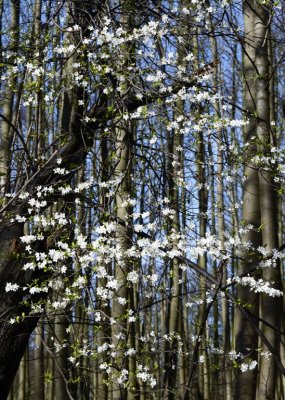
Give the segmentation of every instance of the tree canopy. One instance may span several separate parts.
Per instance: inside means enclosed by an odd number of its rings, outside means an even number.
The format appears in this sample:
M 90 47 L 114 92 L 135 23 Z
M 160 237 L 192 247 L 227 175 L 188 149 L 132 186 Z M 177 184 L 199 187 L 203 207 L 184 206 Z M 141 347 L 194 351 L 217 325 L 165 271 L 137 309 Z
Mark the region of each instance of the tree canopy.
M 146 400 L 150 399 L 185 400 L 284 400 L 285 370 L 283 292 L 284 270 L 284 71 L 284 1 L 254 0 L 180 0 L 174 1 L 136 0 L 0 0 L 0 86 L 0 244 L 0 399 L 21 400 Z

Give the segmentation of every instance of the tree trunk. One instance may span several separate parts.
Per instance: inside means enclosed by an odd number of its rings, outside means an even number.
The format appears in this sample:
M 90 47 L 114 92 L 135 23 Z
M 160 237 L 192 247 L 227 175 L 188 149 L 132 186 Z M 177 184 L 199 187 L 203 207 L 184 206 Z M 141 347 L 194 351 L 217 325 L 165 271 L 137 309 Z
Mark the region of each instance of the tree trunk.
M 1 117 L 0 130 L 0 193 L 2 197 L 7 192 L 9 184 L 9 172 L 10 166 L 9 166 L 11 155 L 11 145 L 12 131 L 11 127 L 13 108 L 14 91 L 16 86 L 17 78 L 17 74 L 7 81 L 5 89 L 5 97 L 2 108 L 3 117 Z M 10 40 L 11 51 L 16 52 L 19 45 L 19 29 L 20 7 L 20 0 L 10 0 L 11 12 L 11 19 L 10 28 L 12 36 Z M 15 59 L 15 54 L 13 56 Z
M 254 229 L 250 229 L 242 235 L 243 242 L 252 242 L 252 248 L 248 254 L 242 254 L 242 258 L 245 260 L 239 273 L 245 272 L 251 268 L 253 264 L 257 261 L 257 257 L 252 254 L 257 247 L 261 245 L 261 239 L 259 231 L 260 225 L 259 183 L 258 174 L 255 167 L 251 163 L 251 159 L 256 153 L 255 135 L 256 133 L 256 121 L 254 117 L 255 109 L 255 69 L 253 64 L 255 53 L 254 42 L 255 44 L 255 16 L 249 3 L 245 1 L 243 10 L 244 18 L 244 31 L 243 74 L 244 82 L 243 86 L 244 94 L 244 108 L 249 112 L 248 116 L 249 122 L 245 127 L 244 132 L 244 141 L 250 143 L 245 153 L 245 161 L 246 163 L 244 172 L 245 180 L 243 187 L 243 204 L 242 219 L 245 226 L 252 225 Z M 251 323 L 243 317 L 240 311 L 236 310 L 235 323 L 236 350 L 245 355 L 249 354 L 251 359 L 257 359 L 257 355 L 256 350 L 258 346 L 258 339 L 255 331 Z M 257 374 L 257 370 L 253 369 L 242 373 L 238 369 L 237 374 L 234 397 L 237 400 L 255 400 L 255 395 Z M 250 304 L 250 310 L 257 316 L 259 312 L 258 299 L 258 295 L 246 287 L 238 285 L 237 296 L 242 304 Z
M 34 374 L 33 378 L 34 394 L 34 398 L 37 400 L 45 400 L 45 393 L 44 370 L 45 372 L 44 363 L 44 349 L 43 345 L 44 337 L 44 325 L 43 321 L 40 321 L 37 328 L 35 332 L 35 346 L 36 348 L 34 352 Z
M 6 399 L 21 360 L 29 340 L 29 336 L 34 329 L 38 321 L 38 317 L 34 316 L 27 318 L 23 318 L 23 321 L 16 323 L 9 323 L 10 319 L 23 315 L 27 315 L 30 309 L 26 306 L 21 304 L 24 295 L 19 291 L 5 292 L 6 282 L 16 283 L 20 286 L 25 286 L 30 279 L 30 274 L 21 271 L 23 247 L 20 242 L 19 237 L 23 235 L 23 224 L 13 223 L 4 230 L 0 231 L 1 252 L 0 267 L 0 276 L 1 280 L 0 291 L 0 314 L 4 317 L 0 323 L 0 329 L 2 333 L 0 337 L 0 400 Z
M 268 40 L 268 32 L 271 14 L 271 9 L 269 5 L 265 4 L 256 4 L 256 20 L 255 24 L 256 44 L 255 63 L 258 73 L 256 85 L 257 134 L 259 142 L 259 151 L 265 156 L 271 157 L 272 137 L 270 125 L 270 95 L 269 90 L 270 86 Z M 268 163 L 260 167 L 259 172 L 260 200 L 262 235 L 262 244 L 269 254 L 272 254 L 273 250 L 278 248 L 278 204 L 276 186 L 274 179 L 274 165 Z M 262 332 L 279 355 L 279 338 L 280 320 L 282 313 L 282 300 L 278 298 L 263 294 L 261 297 L 261 318 L 272 326 L 261 324 Z M 277 367 L 273 357 L 261 357 L 260 362 L 259 381 L 257 395 L 259 400 L 275 400 L 275 395 L 277 372 Z M 278 261 L 276 267 L 271 266 L 263 269 L 263 279 L 267 282 L 274 282 L 276 287 L 280 290 L 282 288 L 280 276 L 280 266 Z M 277 331 L 272 329 L 273 326 Z M 266 351 L 265 347 L 262 351 Z
M 114 274 L 119 286 L 113 299 L 112 310 L 112 316 L 116 322 L 112 327 L 112 340 L 116 350 L 116 368 L 119 373 L 124 369 L 128 370 L 128 366 L 124 354 L 127 335 L 127 322 L 126 320 L 127 306 L 118 301 L 118 298 L 128 299 L 127 281 L 126 279 L 128 268 L 128 264 L 125 253 L 131 245 L 131 235 L 130 230 L 127 225 L 130 208 L 126 205 L 130 191 L 130 139 L 130 132 L 128 128 L 125 130 L 121 128 L 116 130 L 116 139 L 117 147 L 116 152 L 118 160 L 115 172 L 116 177 L 122 177 L 122 181 L 116 195 L 116 203 L 117 229 L 116 234 L 117 252 L 118 256 L 116 262 Z M 114 378 L 113 385 L 113 400 L 127 399 L 127 392 L 123 385 L 117 384 Z

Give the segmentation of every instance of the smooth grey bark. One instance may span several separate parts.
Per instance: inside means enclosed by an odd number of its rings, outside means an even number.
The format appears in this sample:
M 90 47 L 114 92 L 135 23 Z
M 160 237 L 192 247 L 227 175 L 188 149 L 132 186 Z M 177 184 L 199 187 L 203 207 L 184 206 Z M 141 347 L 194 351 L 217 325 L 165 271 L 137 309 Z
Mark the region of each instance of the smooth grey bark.
M 131 228 L 132 220 L 130 216 L 133 207 L 128 204 L 128 200 L 132 195 L 132 178 L 133 164 L 132 160 L 133 126 L 132 122 L 128 121 L 115 128 L 116 166 L 114 172 L 115 176 L 120 182 L 116 191 L 115 200 L 117 225 L 116 230 L 116 235 L 117 257 L 115 263 L 114 275 L 119 285 L 112 300 L 112 316 L 116 322 L 112 327 L 112 342 L 115 346 L 116 352 L 116 368 L 119 373 L 124 369 L 128 370 L 128 377 L 129 385 L 127 389 L 124 384 L 119 384 L 113 381 L 113 400 L 134 400 L 140 397 L 139 385 L 136 376 L 136 361 L 135 357 L 127 357 L 123 355 L 127 345 L 135 348 L 134 331 L 134 322 L 127 322 L 128 309 L 134 310 L 134 288 L 131 283 L 128 288 L 127 276 L 128 272 L 132 270 L 132 266 L 126 254 L 132 245 L 132 230 Z M 124 29 L 129 30 L 132 26 L 134 22 L 135 1 L 131 0 L 126 2 L 119 2 L 120 6 L 120 24 Z M 127 70 L 128 66 L 135 62 L 134 46 L 130 44 L 121 46 L 126 56 L 121 61 L 122 67 Z M 125 77 L 121 84 L 123 96 L 128 100 L 129 94 L 132 90 L 130 83 L 129 78 Z M 124 102 L 121 107 L 121 112 L 129 112 Z M 120 297 L 127 300 L 127 304 L 121 304 L 119 300 Z
M 217 164 L 217 172 L 218 178 L 216 199 L 218 211 L 217 223 L 219 239 L 221 243 L 221 249 L 223 253 L 225 250 L 225 237 L 226 229 L 224 213 L 225 212 L 224 195 L 224 181 L 223 177 L 224 163 L 224 153 L 223 149 L 225 130 L 219 128 L 217 134 L 218 145 Z M 229 309 L 229 304 L 227 299 L 223 296 L 222 301 L 223 342 L 223 349 L 225 356 L 230 351 L 231 339 Z M 211 49 L 214 68 L 213 75 L 213 80 L 212 78 L 214 92 L 218 94 L 220 90 L 219 87 L 219 61 L 218 46 L 216 37 L 214 35 L 210 37 Z M 224 366 L 223 364 L 224 371 L 223 375 L 225 388 L 225 400 L 232 400 L 232 394 L 231 369 L 226 366 L 224 357 Z M 221 118 L 221 104 L 219 99 L 217 99 L 214 105 L 215 112 L 218 118 Z M 223 272 L 223 285 L 226 285 L 228 275 L 227 272 L 227 265 L 225 264 Z M 213 25 L 211 17 L 209 15 L 209 21 L 212 31 Z M 209 0 L 207 2 L 208 6 L 210 6 Z
M 200 187 L 198 192 L 199 208 L 199 235 L 202 239 L 206 237 L 207 227 L 207 217 L 206 215 L 208 207 L 208 191 L 206 187 L 206 183 L 205 142 L 204 144 L 205 139 L 202 131 L 198 131 L 197 154 L 197 170 L 198 180 Z M 201 355 L 204 356 L 204 363 L 199 367 L 200 385 L 199 389 L 205 400 L 208 400 L 210 395 L 209 390 L 209 382 L 207 366 L 207 348 L 206 343 L 207 341 L 206 332 L 203 333 Z M 206 292 L 207 286 L 204 278 L 200 276 L 199 283 L 199 289 L 202 302 L 199 308 L 198 323 L 198 333 L 206 317 Z M 204 254 L 198 257 L 198 266 L 204 270 L 207 270 L 207 256 L 205 252 Z
M 265 156 L 270 156 L 273 144 L 270 123 L 270 77 L 268 43 L 268 31 L 270 23 L 271 13 L 271 7 L 267 4 L 262 4 L 256 3 L 256 16 L 255 29 L 256 35 L 255 64 L 258 72 L 256 84 L 257 136 L 259 140 L 259 151 Z M 271 255 L 274 249 L 278 249 L 278 211 L 277 188 L 274 179 L 275 172 L 274 169 L 275 165 L 267 164 L 259 168 L 260 201 L 262 232 L 262 245 Z M 261 297 L 261 318 L 271 325 L 274 329 L 264 324 L 260 325 L 264 334 L 277 353 L 279 354 L 279 338 L 280 320 L 282 313 L 282 302 L 280 298 L 273 297 L 263 294 Z M 272 357 L 260 357 L 260 363 L 259 378 L 257 394 L 257 398 L 261 400 L 274 400 L 276 391 L 277 365 Z M 267 282 L 273 282 L 278 289 L 282 288 L 279 261 L 275 267 L 263 268 L 263 279 Z
M 34 394 L 34 398 L 38 400 L 45 400 L 45 383 L 44 379 L 45 367 L 44 348 L 43 344 L 44 338 L 44 322 L 40 321 L 35 331 L 35 340 L 34 363 L 34 371 L 33 380 Z
M 197 179 L 199 186 L 198 192 L 199 216 L 199 234 L 200 238 L 205 238 L 207 230 L 208 191 L 206 181 L 206 152 L 204 132 L 200 129 L 197 134 L 197 157 L 196 161 L 197 165 Z M 203 396 L 205 400 L 209 400 L 210 393 L 209 380 L 207 367 L 208 361 L 207 348 L 206 344 L 207 340 L 207 333 L 205 329 L 203 335 L 200 352 L 200 353 L 204 358 L 205 362 L 198 365 L 198 389 L 199 393 L 198 396 Z M 196 335 L 198 333 L 205 322 L 206 314 L 206 297 L 207 283 L 204 278 L 205 277 L 199 276 L 199 291 L 202 302 L 199 307 L 196 330 L 197 330 Z M 197 35 L 195 35 L 193 42 L 193 52 L 195 59 L 195 70 L 198 71 L 202 55 L 200 44 L 199 44 Z M 198 264 L 201 269 L 207 271 L 207 255 L 205 251 L 204 255 L 198 255 Z M 197 120 L 202 112 L 202 107 L 198 105 Z M 196 364 L 196 359 L 192 361 Z
M 256 120 L 254 115 L 256 110 L 255 97 L 255 81 L 256 71 L 254 63 L 255 57 L 255 14 L 252 8 L 253 2 L 244 1 L 243 6 L 244 29 L 243 56 L 243 96 L 244 107 L 248 112 L 248 123 L 244 129 L 244 142 L 250 143 L 245 152 L 245 162 L 243 192 L 242 221 L 245 227 L 252 224 L 253 229 L 249 229 L 242 235 L 242 239 L 245 243 L 250 242 L 253 250 L 251 250 L 247 253 L 241 254 L 243 261 L 239 270 L 239 274 L 245 272 L 257 261 L 257 256 L 254 255 L 254 249 L 257 249 L 261 244 L 261 236 L 259 230 L 261 223 L 259 197 L 260 199 L 258 172 L 255 167 L 251 162 L 251 158 L 256 155 Z M 257 360 L 257 355 L 258 339 L 252 323 L 247 320 L 237 308 L 235 316 L 235 346 L 237 351 L 245 355 L 249 355 L 250 359 Z M 237 374 L 234 395 L 234 399 L 239 400 L 254 400 L 255 396 L 257 376 L 257 368 L 241 373 L 238 369 Z M 255 293 L 248 288 L 240 285 L 237 290 L 237 296 L 242 305 L 248 304 L 251 310 L 255 315 L 259 315 L 259 295 Z
M 127 282 L 126 278 L 128 269 L 128 262 L 125 253 L 129 248 L 131 244 L 130 239 L 131 232 L 127 225 L 130 208 L 127 204 L 130 192 L 130 169 L 130 132 L 128 128 L 125 129 L 121 128 L 116 130 L 116 145 L 117 143 L 116 153 L 118 161 L 116 166 L 115 173 L 115 177 L 121 177 L 122 180 L 116 194 L 116 213 L 117 221 L 116 240 L 118 252 L 115 268 L 114 275 L 119 285 L 119 287 L 112 301 L 112 316 L 116 322 L 112 327 L 112 341 L 115 346 L 116 354 L 116 370 L 120 371 L 128 368 L 124 354 L 126 339 L 127 341 L 127 322 L 126 318 L 127 308 L 127 304 L 121 304 L 118 300 L 119 296 L 127 300 L 128 296 Z M 113 400 L 126 399 L 127 395 L 126 389 L 123 385 L 117 384 L 115 380 L 113 383 Z
M 70 348 L 64 344 L 69 343 L 69 336 L 66 330 L 69 326 L 69 322 L 66 316 L 59 316 L 55 318 L 54 329 L 54 334 L 56 339 L 56 343 L 63 347 L 55 355 L 55 378 L 54 376 L 55 381 L 54 386 L 55 384 L 55 400 L 75 400 L 75 397 L 73 397 L 71 382 L 70 364 L 68 360 L 70 353 Z
M 17 75 L 13 76 L 15 77 L 10 78 L 6 84 L 5 91 L 5 97 L 1 111 L 2 114 L 0 124 L 0 185 L 1 203 L 3 204 L 5 200 L 2 196 L 6 193 L 9 185 L 9 167 L 11 156 L 11 141 L 13 132 L 11 126 L 13 109 L 14 91 L 16 87 Z M 11 51 L 13 52 L 13 59 L 16 59 L 16 54 L 19 44 L 19 31 L 20 9 L 20 0 L 10 0 L 11 16 L 10 28 L 12 36 L 10 40 Z
M 179 331 L 182 307 L 181 302 L 181 286 L 180 282 L 182 275 L 179 262 L 177 258 L 174 258 L 170 263 L 170 274 L 171 296 L 169 308 L 168 323 L 168 334 L 172 336 L 169 343 L 169 348 L 166 349 L 166 359 L 165 372 L 166 376 L 165 387 L 166 399 L 171 400 L 176 398 L 180 398 L 179 392 L 178 369 L 177 340 L 176 335 Z M 181 158 L 177 149 L 181 144 L 181 136 L 179 130 L 175 129 L 168 137 L 168 162 L 167 169 L 168 191 L 168 195 L 171 207 L 174 211 L 173 217 L 169 222 L 168 234 L 177 237 L 180 235 L 179 206 L 179 197 L 178 182 L 177 180 L 179 175 Z M 178 239 L 173 239 L 172 244 L 174 250 L 178 250 Z M 176 106 L 180 113 L 183 109 L 183 104 L 181 102 Z

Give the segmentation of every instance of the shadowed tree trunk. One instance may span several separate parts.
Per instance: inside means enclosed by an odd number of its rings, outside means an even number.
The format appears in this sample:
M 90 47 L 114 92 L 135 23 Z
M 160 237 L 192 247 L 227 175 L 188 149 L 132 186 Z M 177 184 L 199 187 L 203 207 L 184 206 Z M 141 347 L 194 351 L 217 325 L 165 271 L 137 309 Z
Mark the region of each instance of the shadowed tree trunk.
M 275 145 L 272 139 L 272 134 L 270 124 L 270 86 L 269 51 L 268 40 L 270 40 L 269 29 L 271 14 L 271 9 L 270 5 L 257 3 L 255 8 L 256 14 L 255 30 L 256 34 L 255 63 L 258 73 L 256 84 L 257 136 L 259 140 L 258 150 L 265 156 L 271 157 L 271 148 Z M 277 188 L 274 178 L 276 171 L 274 172 L 275 164 L 261 166 L 259 173 L 261 222 L 262 230 L 262 244 L 268 253 L 272 254 L 273 250 L 278 248 L 278 211 Z M 279 355 L 279 339 L 280 320 L 282 313 L 282 302 L 279 297 L 275 298 L 264 293 L 261 297 L 261 318 L 271 325 L 261 324 L 261 328 L 265 336 Z M 277 366 L 273 357 L 261 357 L 260 362 L 259 379 L 257 395 L 258 399 L 263 400 L 275 400 L 277 371 Z M 263 279 L 267 282 L 274 282 L 276 288 L 281 289 L 282 287 L 280 275 L 280 267 L 278 259 L 275 267 L 271 266 L 263 269 Z M 268 350 L 263 347 L 263 351 Z
M 182 307 L 181 302 L 181 283 L 182 273 L 179 260 L 175 257 L 170 262 L 170 279 L 171 295 L 169 308 L 168 323 L 169 345 L 166 351 L 166 383 L 165 381 L 167 399 L 172 400 L 176 398 L 180 398 L 178 374 L 178 339 L 176 336 L 177 331 L 180 334 L 179 330 L 181 318 Z M 169 134 L 168 141 L 168 163 L 167 167 L 168 191 L 168 195 L 171 207 L 174 211 L 173 217 L 169 222 L 168 234 L 174 237 L 172 245 L 174 250 L 178 251 L 178 238 L 180 234 L 179 207 L 179 200 L 178 179 L 181 166 L 181 159 L 178 148 L 181 146 L 181 135 L 179 129 L 175 129 Z M 181 103 L 176 105 L 179 112 L 183 111 L 183 104 Z
M 21 271 L 21 267 L 24 261 L 23 255 L 25 249 L 19 238 L 24 235 L 23 230 L 23 223 L 14 222 L 10 222 L 10 216 L 4 218 L 4 209 L 2 209 L 2 219 L 0 223 L 0 236 L 1 248 L 0 271 L 0 314 L 2 317 L 0 324 L 1 333 L 0 338 L 0 400 L 5 400 L 7 396 L 20 362 L 28 342 L 29 336 L 33 331 L 37 324 L 39 316 L 34 315 L 27 318 L 23 317 L 29 313 L 29 308 L 22 301 L 25 293 L 19 291 L 6 293 L 5 288 L 7 282 L 16 283 L 21 287 L 27 286 L 34 276 L 32 272 Z M 65 92 L 63 107 L 64 122 L 62 124 L 62 133 L 66 138 L 65 145 L 58 151 L 57 156 L 62 158 L 64 165 L 68 166 L 69 162 L 81 162 L 86 151 L 84 145 L 81 134 L 80 117 L 82 113 L 82 107 L 78 105 L 78 94 L 75 90 Z M 57 164 L 56 157 L 52 157 L 42 169 L 35 174 L 25 186 L 25 190 L 32 194 L 37 186 L 46 184 L 56 178 L 53 173 L 53 170 Z M 5 207 L 5 212 L 13 211 L 16 214 L 24 214 L 27 206 L 24 201 L 16 197 Z M 20 316 L 23 316 L 18 323 L 10 324 L 8 321 L 12 318 Z M 45 241 L 40 245 L 45 247 Z
M 242 218 L 244 226 L 252 225 L 253 229 L 248 229 L 242 236 L 243 242 L 252 242 L 252 248 L 255 249 L 261 245 L 261 236 L 259 231 L 260 225 L 259 183 L 257 170 L 251 163 L 251 159 L 256 153 L 256 142 L 255 137 L 256 133 L 255 104 L 255 75 L 256 73 L 254 65 L 255 51 L 255 15 L 252 11 L 251 5 L 247 2 L 244 2 L 243 14 L 244 16 L 244 36 L 243 69 L 243 86 L 244 108 L 249 112 L 248 117 L 249 120 L 244 129 L 244 141 L 250 143 L 245 153 L 245 167 L 244 171 L 245 181 L 243 185 L 243 205 Z M 258 338 L 252 324 L 241 315 L 240 311 L 236 310 L 235 323 L 236 351 L 245 355 L 249 354 L 251 359 L 257 359 Z M 237 400 L 254 400 L 256 388 L 257 370 L 253 369 L 242 373 L 238 370 L 237 374 L 234 397 Z M 240 285 L 237 290 L 237 296 L 242 305 L 250 304 L 250 309 L 254 314 L 258 315 L 259 311 L 258 300 L 259 295 L 255 293 L 248 288 Z M 247 253 L 241 255 L 244 260 L 238 273 L 246 272 L 258 260 L 251 250 Z
M 45 390 L 44 373 L 45 369 L 44 363 L 45 365 L 44 350 L 43 344 L 44 338 L 44 325 L 43 321 L 40 321 L 37 328 L 35 332 L 35 341 L 34 362 L 34 374 L 33 379 L 34 385 L 33 383 L 34 389 L 34 398 L 38 400 L 45 400 Z
M 30 317 L 22 322 L 15 324 L 10 324 L 9 320 L 23 314 L 27 315 L 28 311 L 27 307 L 20 304 L 23 296 L 20 292 L 5 292 L 6 282 L 16 283 L 21 286 L 25 286 L 30 277 L 28 273 L 23 273 L 21 270 L 22 261 L 21 254 L 24 250 L 19 239 L 23 234 L 23 224 L 10 224 L 10 226 L 5 226 L 5 230 L 0 231 L 1 252 L 0 267 L 0 275 L 1 279 L 0 292 L 0 314 L 2 317 L 0 324 L 1 333 L 0 338 L 0 399 L 5 400 L 7 396 L 22 357 L 26 348 L 30 334 L 34 329 L 37 323 L 38 317 Z
M 0 191 L 1 197 L 7 192 L 9 185 L 9 175 L 11 156 L 11 144 L 13 132 L 11 126 L 13 111 L 14 90 L 16 89 L 17 77 L 16 74 L 7 81 L 6 80 L 5 95 L 5 99 L 3 103 L 1 113 L 2 113 L 0 125 Z M 19 44 L 19 34 L 20 4 L 20 0 L 10 0 L 11 14 L 11 19 L 10 28 L 11 32 L 10 45 L 13 61 L 16 59 L 16 54 Z M 1 12 L 3 4 L 0 4 Z M 2 205 L 4 200 L 3 198 L 1 203 Z M 1 54 L 2 52 L 2 46 L 1 48 Z M 1 13 L 2 18 L 2 12 Z

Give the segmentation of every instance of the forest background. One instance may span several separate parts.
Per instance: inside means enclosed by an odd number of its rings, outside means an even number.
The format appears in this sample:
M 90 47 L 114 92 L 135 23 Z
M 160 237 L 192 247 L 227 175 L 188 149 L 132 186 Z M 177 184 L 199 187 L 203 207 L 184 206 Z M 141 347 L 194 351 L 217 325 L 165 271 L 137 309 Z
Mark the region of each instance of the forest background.
M 285 2 L 265 0 L 172 0 L 0 0 L 0 244 L 0 400 L 146 400 L 150 399 L 185 400 L 281 400 L 285 398 L 285 366 L 283 294 L 284 276 L 284 122 Z

